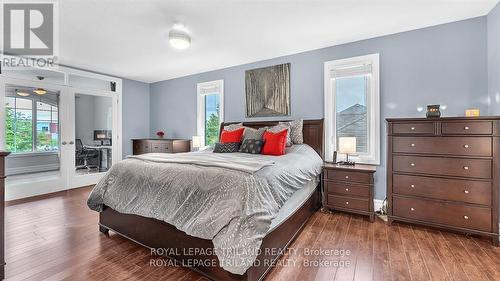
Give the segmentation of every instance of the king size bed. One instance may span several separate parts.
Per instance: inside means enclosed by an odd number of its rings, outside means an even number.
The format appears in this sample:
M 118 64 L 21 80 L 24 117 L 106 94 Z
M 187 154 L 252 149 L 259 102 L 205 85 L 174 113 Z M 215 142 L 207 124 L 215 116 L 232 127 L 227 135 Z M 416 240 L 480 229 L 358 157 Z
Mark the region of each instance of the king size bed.
M 158 154 L 149 154 L 131 157 L 114 165 L 89 196 L 88 206 L 99 213 L 99 230 L 106 234 L 110 230 L 167 256 L 213 280 L 262 280 L 280 256 L 302 229 L 310 217 L 320 207 L 320 176 L 323 152 L 323 120 L 303 120 L 303 144 L 294 145 L 286 149 L 286 154 L 282 156 L 253 155 L 240 153 L 225 153 L 197 152 L 174 155 Z M 250 128 L 261 128 L 277 125 L 278 121 L 244 122 L 243 126 Z M 231 123 L 221 124 L 221 129 Z

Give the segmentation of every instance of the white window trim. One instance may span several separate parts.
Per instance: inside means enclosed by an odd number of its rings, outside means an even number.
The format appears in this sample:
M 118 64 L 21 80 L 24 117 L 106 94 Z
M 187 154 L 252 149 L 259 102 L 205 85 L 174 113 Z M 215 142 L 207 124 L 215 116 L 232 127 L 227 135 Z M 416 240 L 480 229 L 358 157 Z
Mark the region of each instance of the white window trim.
M 205 100 L 204 98 L 206 94 L 201 93 L 201 90 L 205 88 L 210 88 L 215 86 L 219 87 L 219 119 L 220 123 L 224 122 L 224 80 L 216 80 L 212 81 L 204 82 L 197 84 L 197 135 L 201 137 L 201 146 L 202 148 L 206 147 L 205 142 Z
M 335 105 L 335 79 L 330 78 L 332 70 L 348 66 L 370 62 L 372 65 L 372 73 L 370 81 L 370 92 L 367 98 L 367 103 L 370 107 L 369 110 L 369 124 L 368 128 L 369 134 L 369 154 L 349 157 L 358 163 L 380 165 L 380 81 L 379 54 L 373 54 L 369 55 L 361 56 L 350 58 L 324 62 L 324 85 L 325 139 L 325 160 L 332 161 L 333 157 L 333 153 L 336 148 L 336 116 L 334 111 Z

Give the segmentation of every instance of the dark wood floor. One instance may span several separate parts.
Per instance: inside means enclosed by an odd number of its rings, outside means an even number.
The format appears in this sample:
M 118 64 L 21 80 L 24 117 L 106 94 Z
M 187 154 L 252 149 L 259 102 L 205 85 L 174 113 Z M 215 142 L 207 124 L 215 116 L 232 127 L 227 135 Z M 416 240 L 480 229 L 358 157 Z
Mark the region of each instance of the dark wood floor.
M 500 248 L 494 248 L 487 241 L 430 229 L 399 224 L 389 227 L 379 220 L 373 224 L 358 216 L 317 212 L 291 247 L 294 251 L 289 251 L 265 280 L 471 280 L 500 280 Z M 149 267 L 150 257 L 148 250 L 114 234 L 107 237 L 99 232 L 97 226 L 97 214 L 86 207 L 86 201 L 90 188 L 83 188 L 44 197 L 33 201 L 27 200 L 8 204 L 6 212 L 6 272 L 8 280 L 207 280 L 200 275 L 183 268 L 175 267 Z M 330 250 L 350 250 L 350 255 L 341 256 Z M 328 252 L 312 252 L 322 250 Z

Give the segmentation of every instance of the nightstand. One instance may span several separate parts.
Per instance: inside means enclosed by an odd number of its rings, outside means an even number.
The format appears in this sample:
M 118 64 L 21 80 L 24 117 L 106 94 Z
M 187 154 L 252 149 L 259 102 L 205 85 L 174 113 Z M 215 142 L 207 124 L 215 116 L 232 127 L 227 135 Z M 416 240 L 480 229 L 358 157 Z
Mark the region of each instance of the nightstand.
M 324 208 L 369 216 L 371 222 L 374 221 L 373 193 L 374 179 L 374 175 L 377 167 L 368 165 L 353 165 L 355 166 L 339 165 L 325 162 L 323 166 L 322 175 L 322 199 Z

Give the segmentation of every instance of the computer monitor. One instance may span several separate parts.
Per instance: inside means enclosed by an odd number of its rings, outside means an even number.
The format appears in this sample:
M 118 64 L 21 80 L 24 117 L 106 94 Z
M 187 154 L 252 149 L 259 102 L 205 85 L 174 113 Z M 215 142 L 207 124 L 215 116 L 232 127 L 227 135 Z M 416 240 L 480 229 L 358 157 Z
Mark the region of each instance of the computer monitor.
M 96 141 L 100 141 L 102 146 L 103 144 L 104 146 L 104 141 L 109 142 L 109 146 L 110 144 L 111 146 L 112 136 L 111 130 L 94 130 L 94 140 Z

